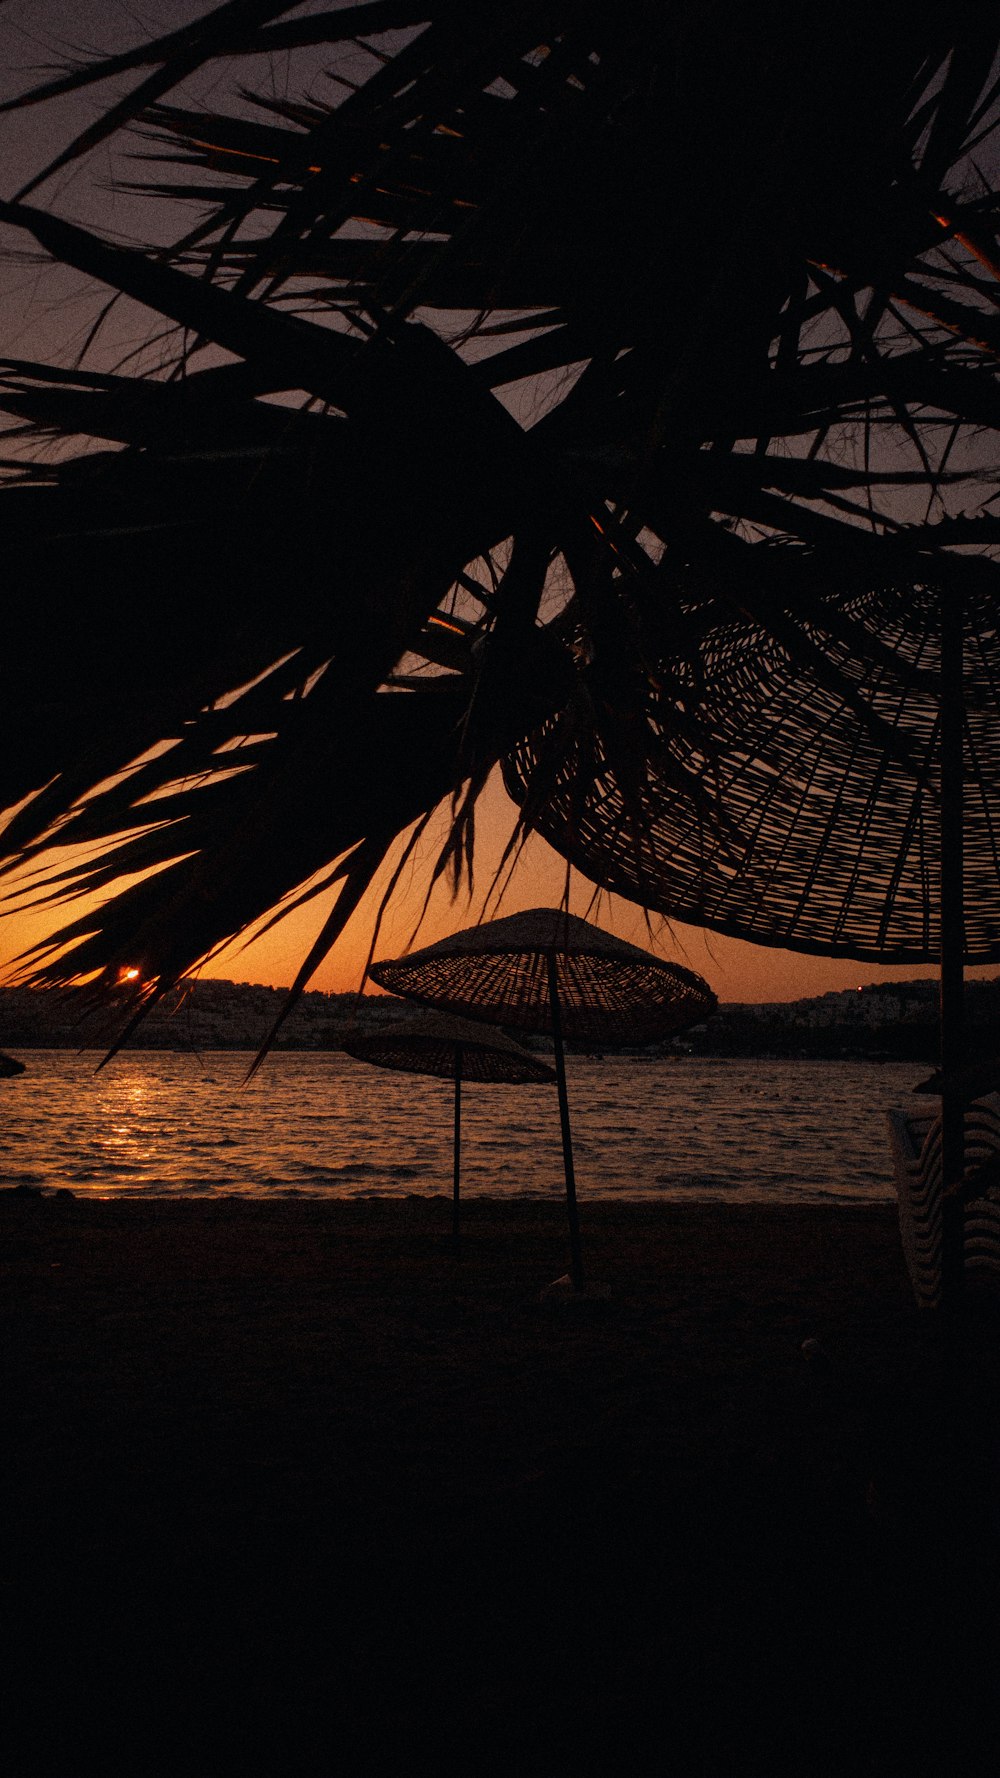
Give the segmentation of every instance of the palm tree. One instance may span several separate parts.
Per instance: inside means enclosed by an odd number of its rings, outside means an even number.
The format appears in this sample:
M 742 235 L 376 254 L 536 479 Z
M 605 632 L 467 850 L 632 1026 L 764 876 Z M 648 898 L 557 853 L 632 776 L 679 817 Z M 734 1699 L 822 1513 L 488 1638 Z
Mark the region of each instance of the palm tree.
M 157 367 L 0 363 L 0 400 L 13 430 L 2 497 L 9 581 L 19 589 L 4 670 L 3 847 L 10 866 L 37 865 L 56 896 L 111 891 L 102 911 L 59 925 L 31 964 L 36 982 L 116 984 L 133 969 L 138 1013 L 227 939 L 298 897 L 339 883 L 339 896 L 297 986 L 334 941 L 400 833 L 453 797 L 445 864 L 458 871 L 473 849 L 475 800 L 495 763 L 516 753 L 524 824 L 540 824 L 559 793 L 555 841 L 599 876 L 602 839 L 585 843 L 605 786 L 614 788 L 616 850 L 642 854 L 652 782 L 688 804 L 697 830 L 727 831 L 699 706 L 708 611 L 745 611 L 760 631 L 807 648 L 815 602 L 919 574 L 982 572 L 996 539 L 997 32 L 982 23 L 917 25 L 891 40 L 867 33 L 860 7 L 818 17 L 786 2 L 732 14 L 711 4 L 518 4 L 484 17 L 452 0 L 380 0 L 327 12 L 241 0 L 126 55 L 73 67 L 16 101 L 39 104 L 115 74 L 137 84 L 57 157 L 55 172 L 124 130 L 137 159 L 127 187 L 150 203 L 188 207 L 167 245 L 122 246 L 38 206 L 34 184 L 0 207 L 0 219 L 59 261 L 160 316 Z M 840 660 L 823 669 L 865 726 L 920 771 Z M 285 52 L 303 96 L 277 97 L 266 72 Z M 44 871 L 54 844 L 86 850 Z

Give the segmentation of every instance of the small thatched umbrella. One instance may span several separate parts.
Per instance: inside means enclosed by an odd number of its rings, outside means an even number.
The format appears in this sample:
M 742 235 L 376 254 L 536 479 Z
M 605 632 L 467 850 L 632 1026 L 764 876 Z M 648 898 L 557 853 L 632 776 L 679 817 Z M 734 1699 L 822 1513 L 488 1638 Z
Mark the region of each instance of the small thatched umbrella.
M 380 1028 L 354 1031 L 344 1041 L 344 1049 L 357 1059 L 396 1070 L 454 1080 L 453 1238 L 458 1241 L 460 1225 L 461 1093 L 463 1080 L 513 1084 L 554 1080 L 553 1068 L 499 1031 L 472 1021 L 433 1013 L 410 1013 Z
M 380 985 L 431 1006 L 472 1014 L 482 1022 L 551 1035 L 555 1053 L 570 1232 L 572 1282 L 577 1292 L 583 1288 L 583 1274 L 563 1049 L 563 1038 L 605 1045 L 642 1044 L 676 1033 L 702 1020 L 717 1003 L 704 979 L 560 910 L 543 908 L 523 912 L 456 933 L 406 957 L 372 965 L 369 974 Z

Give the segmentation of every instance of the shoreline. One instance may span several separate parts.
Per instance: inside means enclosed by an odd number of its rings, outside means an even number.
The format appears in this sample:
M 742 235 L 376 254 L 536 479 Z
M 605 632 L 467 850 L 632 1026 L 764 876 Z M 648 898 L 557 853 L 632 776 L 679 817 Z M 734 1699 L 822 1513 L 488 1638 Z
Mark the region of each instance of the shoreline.
M 653 1736 L 678 1775 L 923 1773 L 958 1744 L 970 1773 L 976 1733 L 996 1735 L 988 1685 L 995 1644 L 996 1553 L 985 1529 L 997 1502 L 993 1435 L 1000 1398 L 1000 1293 L 975 1289 L 950 1342 L 912 1306 L 892 1204 L 781 1206 L 587 1202 L 582 1208 L 584 1266 L 612 1288 L 608 1302 L 540 1303 L 539 1290 L 567 1268 L 563 1204 L 470 1199 L 460 1256 L 450 1249 L 448 1200 L 11 1200 L 0 1201 L 4 1283 L 2 1573 L 15 1646 L 6 1666 L 8 1769 L 19 1778 L 71 1770 L 95 1746 L 106 1770 L 265 1773 L 389 1772 L 425 1752 L 444 1771 L 638 1771 Z M 957 1632 L 970 1658 L 944 1696 L 939 1679 Z
M 372 1187 L 350 1192 L 335 1188 L 284 1186 L 231 1189 L 175 1187 L 154 1192 L 147 1185 L 91 1188 L 20 1181 L 16 1184 L 0 1183 L 0 1202 L 58 1202 L 62 1204 L 195 1204 L 284 1206 L 338 1204 L 364 1209 L 368 1204 L 429 1205 L 451 1204 L 451 1194 L 439 1186 L 422 1191 Z M 706 1189 L 699 1184 L 688 1189 L 675 1186 L 633 1195 L 625 1191 L 602 1192 L 587 1187 L 578 1193 L 581 1209 L 601 1207 L 604 1211 L 658 1210 L 743 1210 L 763 1213 L 804 1210 L 842 1210 L 895 1207 L 896 1200 L 891 1187 L 881 1192 L 871 1188 L 856 1196 L 828 1191 L 822 1196 L 780 1195 L 785 1188 L 762 1189 L 758 1198 L 747 1187 L 716 1188 L 715 1195 L 703 1195 Z M 558 1210 L 565 1200 L 558 1185 L 533 1191 L 494 1192 L 462 1184 L 462 1208 L 476 1204 L 501 1211 L 504 1206 L 534 1206 L 541 1210 Z

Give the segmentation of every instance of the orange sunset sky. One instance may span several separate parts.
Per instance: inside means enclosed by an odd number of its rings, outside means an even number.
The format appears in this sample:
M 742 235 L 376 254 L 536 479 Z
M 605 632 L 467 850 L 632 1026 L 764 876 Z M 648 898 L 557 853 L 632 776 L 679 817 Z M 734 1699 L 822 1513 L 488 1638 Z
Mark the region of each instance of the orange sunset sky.
M 802 955 L 747 943 L 651 916 L 649 926 L 641 909 L 619 897 L 604 895 L 592 906 L 593 886 L 575 871 L 570 880 L 570 908 L 623 937 L 704 975 L 720 1000 L 758 1002 L 790 1000 L 868 984 L 936 976 L 935 966 L 889 966 Z M 435 859 L 448 822 L 446 810 L 408 863 L 383 919 L 375 955 L 386 958 L 473 923 L 480 917 L 513 822 L 514 809 L 497 778 L 488 787 L 478 807 L 476 887 L 471 902 L 464 890 L 454 902 L 445 883 L 438 882 L 416 935 Z M 290 984 L 335 899 L 328 891 L 249 944 L 245 940 L 231 945 L 203 969 L 208 976 L 283 986 Z M 383 891 L 404 848 L 401 841 L 378 882 L 310 983 L 311 988 L 331 992 L 354 992 L 360 986 Z M 485 917 L 560 902 L 566 885 L 566 865 L 543 840 L 530 839 L 498 908 L 496 893 L 489 897 Z M 0 919 L 0 971 L 7 978 L 17 953 L 61 922 L 52 912 L 14 905 Z M 997 971 L 991 966 L 969 970 L 971 978 L 993 977 Z M 67 905 L 64 918 L 77 918 L 82 905 Z

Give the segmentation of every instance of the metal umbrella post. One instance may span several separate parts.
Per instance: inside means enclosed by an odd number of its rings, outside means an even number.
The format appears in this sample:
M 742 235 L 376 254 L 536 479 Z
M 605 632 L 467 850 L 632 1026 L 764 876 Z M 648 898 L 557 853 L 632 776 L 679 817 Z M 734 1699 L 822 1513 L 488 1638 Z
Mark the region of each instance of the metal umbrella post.
M 460 1186 L 461 1164 L 461 1104 L 463 1045 L 456 1042 L 454 1064 L 454 1127 L 453 1150 L 453 1191 L 452 1230 L 453 1240 L 457 1244 L 460 1238 Z
M 950 1308 L 964 1293 L 964 1243 L 962 1191 L 965 1167 L 965 1097 L 960 1080 L 965 1058 L 964 1029 L 964 954 L 965 950 L 963 760 L 964 705 L 963 694 L 964 621 L 962 603 L 957 594 L 951 599 L 943 598 L 941 620 L 940 763 L 940 1045 L 942 1107 L 941 1126 L 943 1197 L 943 1227 L 942 1302 Z
M 561 1013 L 558 989 L 556 954 L 550 950 L 547 954 L 547 972 L 556 1076 L 559 1105 L 570 1244 L 570 1269 L 574 1290 L 583 1290 L 584 1279 L 567 1088 L 566 1082 Z

